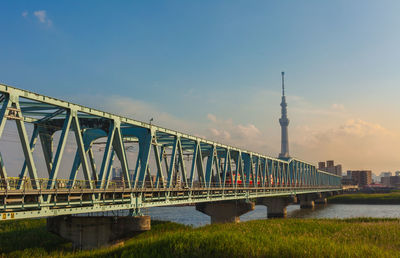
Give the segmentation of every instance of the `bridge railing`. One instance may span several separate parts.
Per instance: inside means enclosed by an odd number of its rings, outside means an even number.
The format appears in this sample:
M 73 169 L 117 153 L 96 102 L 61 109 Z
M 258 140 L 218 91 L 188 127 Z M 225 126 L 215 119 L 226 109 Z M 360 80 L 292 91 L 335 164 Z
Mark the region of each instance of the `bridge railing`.
M 7 191 L 11 191 L 11 190 L 24 192 L 34 190 L 38 191 L 42 190 L 65 190 L 75 192 L 82 190 L 141 190 L 145 189 L 158 191 L 167 190 L 174 190 L 179 189 L 183 190 L 204 189 L 204 190 L 211 189 L 271 189 L 292 188 L 323 187 L 327 187 L 329 186 L 306 184 L 300 184 L 300 182 L 294 183 L 277 183 L 263 186 L 259 185 L 252 185 L 254 184 L 247 185 L 243 183 L 236 184 L 227 183 L 224 185 L 220 183 L 214 183 L 194 182 L 191 187 L 178 182 L 171 184 L 168 188 L 160 184 L 162 186 L 155 187 L 153 182 L 146 181 L 144 182 L 137 182 L 137 187 L 126 187 L 125 180 L 113 180 L 102 183 L 106 186 L 102 188 L 98 187 L 100 185 L 100 181 L 90 180 L 92 181 L 84 180 L 71 180 L 63 179 L 51 180 L 46 178 L 42 178 L 35 180 L 28 178 L 22 179 L 22 180 L 16 177 L 8 177 L 10 178 L 0 180 L 0 190 Z M 54 183 L 54 189 L 48 189 L 47 187 L 50 183 Z M 94 186 L 91 189 L 90 185 Z M 34 187 L 35 185 L 39 187 Z
M 171 189 L 177 186 L 176 179 L 179 174 L 182 183 L 179 187 L 191 189 L 196 188 L 208 189 L 217 187 L 230 188 L 301 187 L 316 186 L 320 187 L 340 187 L 340 177 L 326 172 L 320 171 L 312 164 L 296 159 L 283 160 L 186 134 L 86 107 L 27 91 L 0 84 L 0 141 L 6 137 L 7 142 L 16 141 L 22 146 L 23 161 L 22 170 L 9 174 L 0 152 L 0 180 L 2 189 L 13 190 L 102 189 Z M 67 143 L 67 139 L 70 134 L 75 135 L 75 157 L 67 180 L 61 179 L 60 164 L 66 155 L 64 150 Z M 41 150 L 49 178 L 39 178 L 37 165 L 33 155 L 35 150 Z M 8 135 L 1 137 L 7 122 L 12 122 L 17 126 L 16 139 L 7 139 Z M 111 176 L 115 157 L 120 162 L 122 181 L 114 181 Z M 94 152 L 95 146 L 102 146 L 98 155 L 102 155 L 101 164 L 96 164 Z M 3 141 L 0 150 L 6 152 L 10 150 Z M 132 148 L 136 151 L 134 158 L 129 152 Z M 39 141 L 42 148 L 34 148 Z M 57 137 L 59 141 L 54 141 L 56 133 L 60 133 Z M 19 178 L 15 178 L 8 176 L 18 174 Z M 30 126 L 30 133 L 26 125 Z

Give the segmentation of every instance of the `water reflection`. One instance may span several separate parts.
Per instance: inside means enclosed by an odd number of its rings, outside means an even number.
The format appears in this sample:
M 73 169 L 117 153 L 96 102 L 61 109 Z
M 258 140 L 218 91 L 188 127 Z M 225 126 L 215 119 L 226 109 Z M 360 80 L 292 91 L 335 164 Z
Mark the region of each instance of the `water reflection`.
M 289 205 L 287 208 L 287 214 L 289 218 L 340 218 L 363 217 L 385 217 L 400 218 L 400 205 L 358 205 L 336 204 L 329 204 L 327 205 L 318 205 L 313 209 L 300 209 L 300 205 Z M 171 221 L 188 225 L 199 226 L 205 225 L 210 223 L 210 217 L 200 212 L 196 211 L 194 206 L 185 206 L 183 207 L 161 207 L 149 208 L 143 211 L 145 214 L 149 215 L 154 219 Z M 242 221 L 254 220 L 267 218 L 267 207 L 261 205 L 256 207 L 254 211 L 245 214 L 240 217 Z

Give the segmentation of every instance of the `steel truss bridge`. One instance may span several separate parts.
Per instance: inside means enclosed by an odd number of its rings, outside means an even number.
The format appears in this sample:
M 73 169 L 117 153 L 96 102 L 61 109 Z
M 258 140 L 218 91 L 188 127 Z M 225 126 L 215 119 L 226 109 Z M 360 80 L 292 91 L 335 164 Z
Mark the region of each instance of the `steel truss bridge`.
M 318 170 L 314 165 L 294 158 L 286 160 L 274 158 L 150 124 L 42 95 L 0 84 L 0 194 L 0 220 L 40 217 L 127 209 L 137 213 L 141 208 L 170 205 L 279 196 L 337 191 L 342 189 L 339 176 Z M 18 172 L 15 168 L 12 174 L 6 169 L 7 161 L 3 159 L 9 151 L 8 135 L 2 133 L 9 123 L 15 124 L 18 144 L 22 150 L 23 161 Z M 75 151 L 72 163 L 61 165 L 65 152 L 68 135 L 74 140 Z M 112 177 L 112 169 L 117 160 L 120 164 L 122 175 L 118 178 Z M 102 143 L 101 157 L 96 164 L 94 147 Z M 37 158 L 42 156 L 45 166 L 39 170 Z M 60 169 L 68 166 L 69 175 L 61 176 Z M 129 150 L 133 148 L 138 150 L 133 158 Z M 38 172 L 45 174 L 45 178 L 38 176 Z M 41 147 L 34 150 L 39 140 Z

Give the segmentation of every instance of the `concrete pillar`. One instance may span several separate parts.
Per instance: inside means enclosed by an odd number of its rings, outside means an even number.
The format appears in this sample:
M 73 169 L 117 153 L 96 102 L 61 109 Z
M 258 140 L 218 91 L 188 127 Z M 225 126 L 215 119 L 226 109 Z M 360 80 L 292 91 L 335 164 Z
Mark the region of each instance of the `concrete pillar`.
M 317 199 L 314 201 L 316 205 L 317 204 L 323 204 L 323 205 L 327 204 L 327 198 L 326 197 L 322 197 L 322 198 Z
M 195 209 L 211 217 L 211 224 L 218 223 L 240 222 L 240 216 L 250 211 L 254 210 L 255 204 L 251 202 L 242 200 L 233 201 L 225 201 L 215 202 L 197 203 Z
M 111 217 L 107 216 L 101 217 L 59 216 L 47 218 L 47 230 L 60 236 L 68 240 L 72 241 L 74 249 L 91 249 L 123 243 L 123 240 L 144 231 L 150 230 L 151 226 L 150 220 L 150 216 L 140 216 L 132 217 L 128 216 L 120 217 Z
M 261 198 L 257 199 L 257 204 L 263 205 L 267 206 L 267 217 L 270 218 L 285 218 L 287 215 L 287 211 L 286 207 L 290 204 L 296 202 L 296 197 L 270 197 L 268 198 Z
M 300 202 L 300 208 L 303 209 L 311 209 L 315 207 L 314 199 L 316 199 L 315 195 L 313 194 L 304 194 L 299 196 Z

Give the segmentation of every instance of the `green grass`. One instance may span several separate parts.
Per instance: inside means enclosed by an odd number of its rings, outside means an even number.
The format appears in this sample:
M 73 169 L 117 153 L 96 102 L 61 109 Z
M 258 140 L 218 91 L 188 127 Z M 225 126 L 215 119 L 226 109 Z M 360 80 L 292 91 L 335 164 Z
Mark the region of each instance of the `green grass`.
M 400 204 L 400 191 L 393 191 L 389 193 L 366 194 L 364 193 L 338 195 L 331 197 L 328 198 L 328 202 L 331 203 L 354 204 Z
M 340 220 L 334 219 L 282 219 L 251 221 L 238 224 L 230 224 L 212 225 L 196 228 L 169 222 L 153 222 L 151 231 L 139 235 L 127 241 L 123 247 L 106 248 L 90 251 L 72 252 L 71 244 L 45 231 L 45 220 L 28 220 L 5 222 L 0 222 L 0 249 L 2 256 L 13 257 L 43 257 L 47 256 L 56 257 L 66 256 L 75 257 L 214 257 L 357 257 L 400 257 L 400 219 L 385 219 L 357 218 Z

